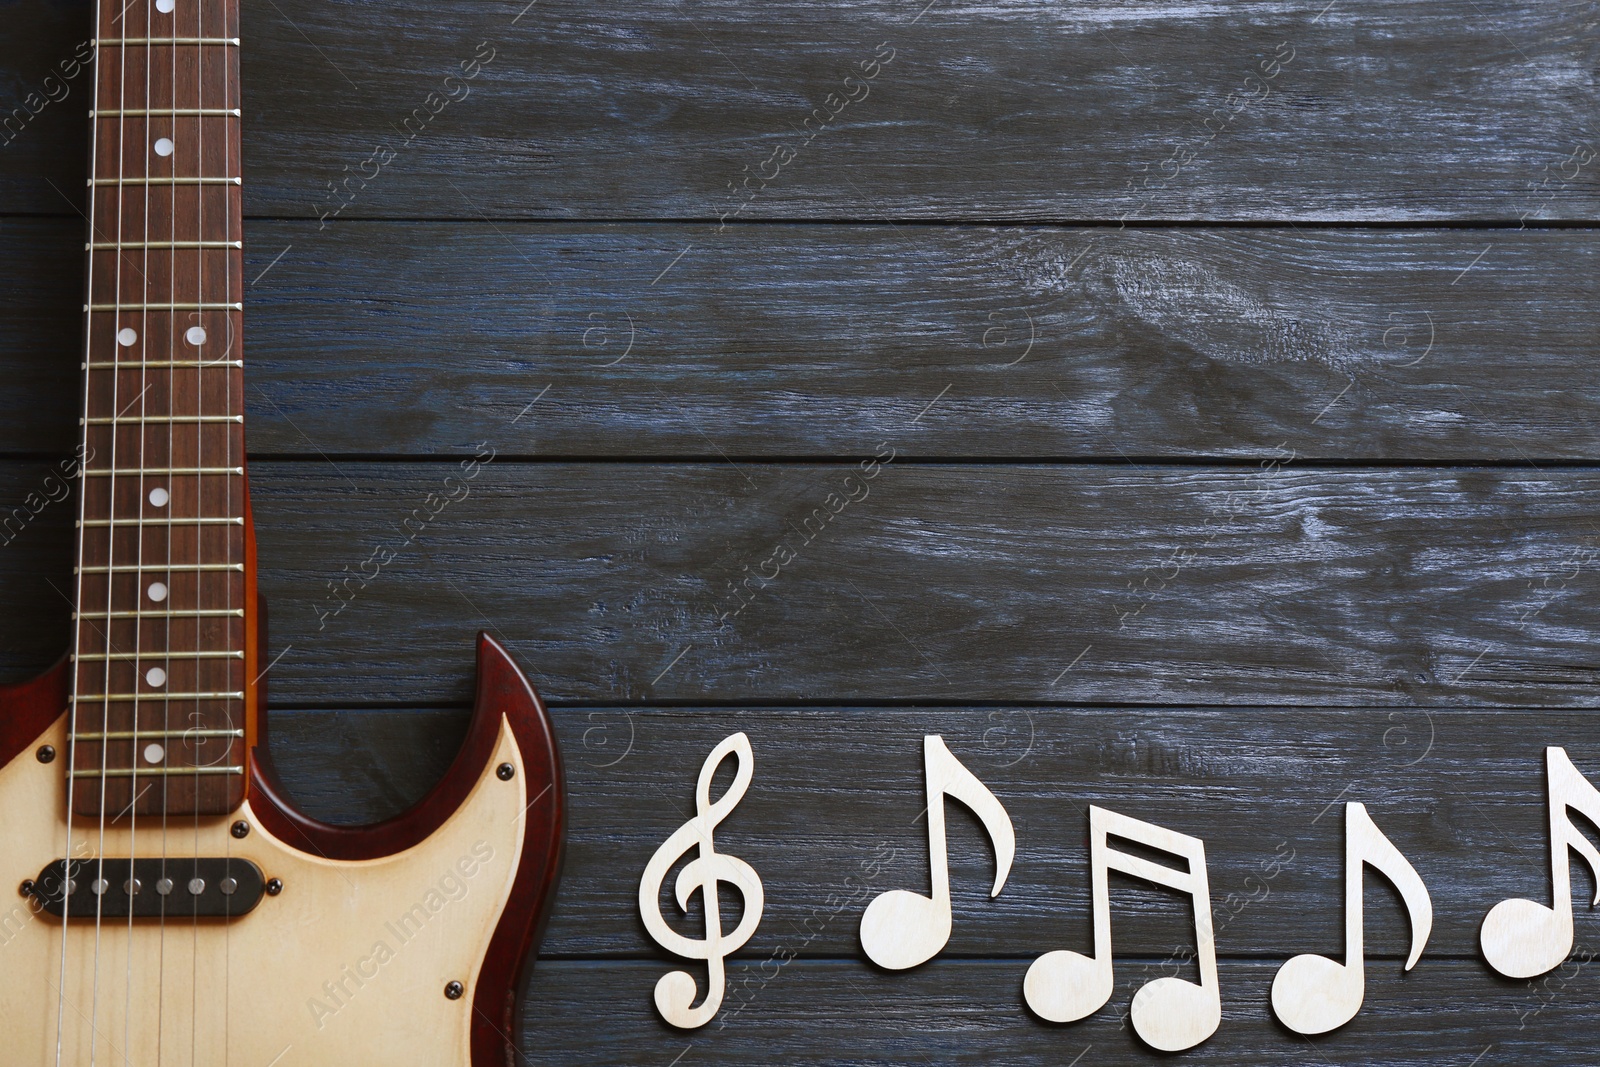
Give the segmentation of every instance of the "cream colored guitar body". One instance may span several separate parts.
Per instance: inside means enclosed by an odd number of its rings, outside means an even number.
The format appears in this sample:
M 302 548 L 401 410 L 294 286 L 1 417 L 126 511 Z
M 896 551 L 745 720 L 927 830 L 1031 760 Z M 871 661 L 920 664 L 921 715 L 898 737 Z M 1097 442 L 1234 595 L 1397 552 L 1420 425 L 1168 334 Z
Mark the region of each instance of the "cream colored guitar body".
M 335 860 L 294 847 L 262 823 L 286 826 L 279 801 L 264 782 L 230 819 L 120 820 L 101 829 L 95 820 L 73 820 L 71 859 L 202 856 L 247 858 L 283 887 L 248 914 L 232 919 L 58 919 L 17 889 L 68 853 L 64 760 L 42 763 L 34 756 L 40 745 L 68 752 L 64 714 L 0 771 L 0 885 L 9 898 L 0 904 L 0 1065 L 7 1067 L 363 1067 L 485 1067 L 508 1054 L 514 986 L 502 960 L 487 990 L 478 988 L 492 943 L 510 945 L 513 980 L 554 880 L 554 857 L 548 836 L 559 835 L 559 769 L 534 735 L 517 736 L 528 719 L 486 712 L 483 668 L 489 659 L 488 685 L 509 681 L 503 652 L 486 640 L 480 651 L 480 709 L 474 725 L 477 774 L 460 803 L 420 841 L 392 854 L 364 860 Z M 381 832 L 330 828 L 329 849 Z M 232 830 L 238 820 L 250 827 L 241 839 Z M 524 899 L 530 885 L 540 890 L 537 902 Z
M 21 1065 L 57 1063 L 58 1020 L 62 1064 L 220 1067 L 393 1064 L 470 1067 L 470 999 L 444 995 L 451 981 L 473 989 L 486 947 L 505 907 L 520 857 L 525 774 L 501 782 L 493 771 L 501 762 L 523 769 L 510 729 L 503 728 L 494 759 L 462 808 L 425 842 L 395 856 L 373 861 L 335 862 L 295 850 L 256 825 L 248 802 L 237 816 L 253 827 L 243 840 L 233 839 L 230 819 L 113 825 L 103 835 L 92 821 L 71 829 L 74 859 L 161 855 L 163 835 L 170 854 L 245 857 L 285 886 L 250 914 L 234 920 L 70 919 L 48 916 L 23 897 L 0 922 L 0 1013 L 6 1034 L 0 1060 Z M 0 812 L 8 813 L 0 853 L 0 885 L 17 887 L 65 853 L 68 832 L 58 767 L 23 758 L 0 772 Z M 65 716 L 36 742 L 66 752 Z

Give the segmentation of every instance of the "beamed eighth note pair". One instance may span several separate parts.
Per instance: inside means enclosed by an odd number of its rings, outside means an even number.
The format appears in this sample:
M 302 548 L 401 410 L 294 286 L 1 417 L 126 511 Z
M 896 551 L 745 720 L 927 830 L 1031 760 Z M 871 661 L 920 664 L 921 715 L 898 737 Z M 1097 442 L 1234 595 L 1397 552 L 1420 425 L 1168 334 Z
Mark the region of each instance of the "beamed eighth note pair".
M 322 824 L 286 804 L 266 752 L 264 607 L 256 593 L 255 555 L 244 461 L 238 0 L 98 0 L 92 124 L 80 502 L 71 658 L 36 681 L 0 690 L 0 882 L 26 899 L 0 913 L 0 1066 L 167 1064 L 191 1067 L 350 1067 L 369 1063 L 483 1067 L 515 1063 L 520 984 L 556 886 L 564 831 L 564 792 L 555 736 L 542 703 L 502 647 L 480 634 L 476 708 L 465 743 L 445 778 L 412 810 L 366 829 Z
M 1204 841 L 1091 804 L 1088 813 L 1092 955 L 1059 948 L 1036 957 L 1021 980 L 1024 1002 L 1038 1018 L 1059 1024 L 1082 1020 L 1104 1008 L 1114 991 L 1109 877 L 1113 872 L 1165 888 L 1189 899 L 1199 982 L 1168 974 L 1141 984 L 1127 1012 L 1135 1033 L 1154 1049 L 1174 1053 L 1195 1047 L 1216 1033 L 1221 1021 L 1221 996 Z M 657 982 L 654 1001 L 662 1018 L 678 1028 L 700 1028 L 717 1015 L 727 990 L 724 958 L 744 945 L 758 928 L 766 900 L 762 881 L 750 864 L 716 849 L 714 831 L 743 799 L 754 778 L 754 755 L 748 736 L 741 732 L 724 739 L 702 763 L 696 793 L 697 814 L 661 845 L 642 874 L 637 901 L 647 931 L 664 949 L 708 964 L 708 990 L 698 1006 L 695 978 L 685 970 L 666 973 Z M 1372 820 L 1363 803 L 1344 804 L 1344 962 L 1313 953 L 1292 957 L 1280 967 L 1271 986 L 1271 1009 L 1286 1028 L 1303 1035 L 1325 1034 L 1349 1023 L 1359 1013 L 1365 994 L 1363 894 L 1366 867 L 1374 868 L 1399 892 L 1411 929 L 1411 945 L 1403 969 L 1412 970 L 1425 950 L 1433 925 L 1432 900 L 1419 873 Z M 989 896 L 1001 894 L 1017 851 L 1014 826 L 1000 799 L 952 753 L 940 735 L 925 735 L 923 746 L 928 852 L 932 886 L 930 895 L 895 888 L 875 896 L 860 918 L 859 939 L 867 958 L 888 971 L 925 965 L 942 951 L 952 935 L 953 917 L 946 835 L 946 800 L 958 801 L 974 813 L 992 843 L 997 868 Z M 1551 971 L 1570 956 L 1574 935 L 1569 850 L 1579 853 L 1600 885 L 1600 852 L 1573 823 L 1572 811 L 1600 826 L 1600 792 L 1578 771 L 1562 748 L 1548 747 L 1546 762 L 1553 898 L 1550 906 L 1522 898 L 1502 900 L 1485 915 L 1479 934 L 1483 956 L 1494 970 L 1510 978 L 1531 978 Z M 692 852 L 671 893 L 684 912 L 699 895 L 707 934 L 699 940 L 677 933 L 662 916 L 662 892 L 669 871 Z M 730 934 L 722 929 L 719 883 L 737 890 L 742 900 L 740 919 Z M 716 801 L 711 800 L 711 786 L 722 762 L 735 759 L 735 780 Z

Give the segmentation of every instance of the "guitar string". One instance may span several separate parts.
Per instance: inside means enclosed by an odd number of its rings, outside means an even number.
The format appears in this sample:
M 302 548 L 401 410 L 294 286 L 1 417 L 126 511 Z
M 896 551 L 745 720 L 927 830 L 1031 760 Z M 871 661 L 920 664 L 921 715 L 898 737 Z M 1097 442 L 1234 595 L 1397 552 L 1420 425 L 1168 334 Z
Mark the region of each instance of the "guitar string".
M 198 959 L 200 954 L 198 909 L 191 906 L 191 1063 L 198 1063 L 199 1019 Z M 192 838 L 191 853 L 197 858 L 200 854 L 200 790 L 199 759 L 200 738 L 196 737 L 196 745 L 186 745 L 189 761 L 196 771 L 191 777 Z M 197 373 L 195 396 L 195 470 L 205 469 L 205 441 L 208 424 L 204 421 L 205 391 Z M 197 728 L 205 723 L 200 710 L 202 663 L 199 654 L 205 622 L 198 614 L 193 622 L 195 651 L 194 668 L 194 709 L 188 718 Z M 196 524 L 193 534 L 195 545 L 194 597 L 193 606 L 198 611 L 202 606 L 206 577 L 201 569 L 206 528 L 203 524 Z M 203 107 L 207 46 L 200 46 L 196 59 L 196 107 Z M 197 240 L 203 240 L 206 233 L 206 186 L 202 183 L 195 186 L 197 205 Z M 202 251 L 196 257 L 196 304 L 204 305 L 204 255 Z M 196 177 L 204 176 L 204 124 L 197 121 Z M 205 512 L 204 475 L 195 474 L 195 510 L 198 517 Z M 198 36 L 205 39 L 208 21 L 208 0 L 197 0 Z M 203 321 L 205 312 L 196 310 L 196 318 Z M 198 879 L 198 870 L 191 877 Z
M 166 907 L 163 901 L 157 935 L 157 996 L 155 1000 L 155 1062 L 162 1063 L 166 1040 Z M 178 185 L 168 191 L 168 227 L 173 245 L 168 261 L 168 274 L 174 305 L 178 299 Z M 166 497 L 166 571 L 169 586 L 173 585 L 173 516 L 178 508 L 178 497 L 169 473 Z M 168 811 L 171 801 L 171 775 L 162 774 L 162 863 L 157 884 L 168 877 Z M 174 43 L 171 52 L 171 69 L 173 80 L 173 135 L 178 132 L 178 9 L 174 5 L 170 25 Z M 168 615 L 166 619 L 166 685 L 173 686 L 173 619 L 171 607 L 176 599 L 172 590 L 168 588 Z M 162 704 L 162 726 L 163 768 L 166 759 L 171 757 L 171 731 L 173 720 L 173 703 L 169 696 Z M 169 365 L 166 369 L 166 410 L 172 415 L 178 399 L 178 368 Z M 166 470 L 178 466 L 174 434 L 174 421 L 166 420 Z M 178 311 L 170 315 L 174 363 L 178 350 Z M 195 37 L 204 38 L 203 27 L 196 27 Z
M 223 961 L 223 1039 L 225 1048 L 231 1048 L 231 950 L 232 923 L 225 920 L 222 935 L 224 956 Z M 220 574 L 225 586 L 225 605 L 230 612 L 223 620 L 229 636 L 227 647 L 232 648 L 234 624 L 232 614 L 235 580 L 233 571 L 235 539 L 239 540 L 242 554 L 243 532 L 236 533 L 231 526 L 226 528 L 228 569 Z M 232 240 L 234 186 L 224 186 L 224 272 L 223 303 L 232 304 L 232 254 L 226 243 Z M 242 118 L 238 128 L 228 126 L 229 120 L 224 119 L 223 126 L 231 134 L 222 140 L 223 174 L 231 177 L 236 162 L 232 157 L 235 146 L 239 146 L 240 157 L 237 164 L 242 179 Z M 223 52 L 223 111 L 230 111 L 233 101 L 232 90 L 235 84 L 235 74 L 243 59 L 236 50 Z M 237 665 L 234 660 L 225 660 L 228 683 L 224 691 L 244 694 L 248 687 L 248 659 Z M 242 438 L 242 429 L 236 429 L 234 424 L 225 422 L 225 470 L 234 470 L 235 440 Z M 237 337 L 233 310 L 227 309 L 222 314 L 226 325 L 224 351 L 225 357 L 231 355 Z M 219 371 L 227 384 L 225 391 L 226 412 L 232 415 L 234 374 L 224 362 Z M 224 476 L 226 515 L 234 515 L 234 477 Z M 225 877 L 232 877 L 233 838 L 231 834 L 224 835 Z M 239 28 L 229 24 L 229 4 L 223 2 L 221 10 L 223 36 L 234 36 Z M 224 703 L 224 720 L 228 729 L 234 729 L 234 712 L 232 702 Z M 224 738 L 224 763 L 232 765 L 232 737 Z M 243 650 L 248 623 L 242 620 L 239 625 L 239 639 Z M 239 764 L 242 768 L 246 763 L 241 742 Z M 240 440 L 239 466 L 243 466 L 245 458 Z M 236 689 L 232 682 L 236 670 L 240 677 L 240 683 Z M 241 277 L 240 305 L 243 303 L 243 286 Z M 243 413 L 243 397 L 241 392 L 239 412 Z M 241 588 L 241 608 L 246 593 Z M 236 129 L 241 133 L 240 137 L 232 136 Z M 242 190 L 238 195 L 242 203 Z M 241 717 L 245 707 L 241 704 Z
M 82 668 L 78 656 L 83 650 L 84 569 L 87 565 L 87 514 L 89 479 L 86 474 L 89 461 L 89 404 L 93 378 L 86 371 L 83 396 L 83 453 L 79 458 L 80 484 L 79 490 L 78 565 L 75 586 L 76 617 L 73 628 L 74 649 L 68 721 L 67 796 L 61 892 L 63 904 L 59 966 L 55 1065 L 61 1067 L 64 1043 L 70 910 L 66 885 L 73 872 L 73 818 L 78 750 L 76 739 L 79 723 Z M 94 254 L 98 197 L 96 185 L 88 186 L 90 256 L 86 274 L 86 304 L 93 304 L 96 258 Z M 104 75 L 100 43 L 104 38 L 104 0 L 96 2 L 95 37 L 94 107 L 99 108 Z M 95 335 L 93 313 L 85 311 L 84 364 L 93 363 Z M 98 174 L 100 121 L 97 116 L 91 132 L 90 179 Z M 46 895 L 50 887 L 42 886 Z
M 149 413 L 149 358 L 151 353 L 150 314 L 150 243 L 151 187 L 148 182 L 143 186 L 144 200 L 142 215 L 143 242 L 141 280 L 141 324 L 137 350 L 140 354 L 140 369 L 138 470 L 134 500 L 137 518 L 136 530 L 136 596 L 144 587 L 145 543 L 146 469 L 149 465 L 146 417 Z M 129 898 L 127 919 L 124 1000 L 124 1062 L 131 1051 L 131 998 L 133 985 L 134 931 L 133 883 L 136 858 L 138 854 L 137 839 L 140 700 L 134 699 L 129 704 L 133 739 L 130 743 L 128 881 L 124 888 Z M 151 135 L 155 51 L 152 43 L 145 44 L 145 65 L 146 86 L 143 103 L 142 141 L 139 146 L 145 177 L 152 176 L 154 144 Z M 137 699 L 140 691 L 140 672 L 144 633 L 142 612 L 135 611 L 131 662 L 132 692 Z M 146 28 L 144 36 L 148 43 L 154 40 L 153 0 L 145 0 Z M 126 15 L 134 0 L 129 0 L 122 13 Z M 109 741 L 102 738 L 102 749 L 110 749 Z M 108 585 L 114 583 L 115 573 L 108 575 Z M 171 403 L 169 394 L 167 406 L 170 417 Z M 108 659 L 107 676 L 112 672 Z M 110 536 L 115 539 L 114 524 Z
M 128 149 L 126 112 L 128 73 L 127 24 L 120 32 L 117 104 L 118 112 L 117 163 L 117 225 L 113 299 L 115 336 L 112 361 L 120 360 L 121 341 L 121 317 L 126 199 L 124 195 Z M 100 757 L 98 827 L 95 861 L 95 885 L 104 881 L 105 865 L 106 811 L 108 804 L 109 745 L 104 737 L 110 724 L 111 699 L 111 655 L 113 651 L 114 574 L 108 573 L 106 584 L 106 615 L 102 628 L 105 646 L 101 673 Z M 110 410 L 111 470 L 107 478 L 107 566 L 116 565 L 116 502 L 119 459 L 121 403 L 120 396 L 120 371 L 113 367 L 112 404 Z M 89 1067 L 94 1067 L 98 1046 L 99 1032 L 98 1017 L 104 893 L 95 896 L 95 922 L 91 992 Z M 140 557 L 135 552 L 135 566 Z M 93 293 L 88 300 L 93 306 Z

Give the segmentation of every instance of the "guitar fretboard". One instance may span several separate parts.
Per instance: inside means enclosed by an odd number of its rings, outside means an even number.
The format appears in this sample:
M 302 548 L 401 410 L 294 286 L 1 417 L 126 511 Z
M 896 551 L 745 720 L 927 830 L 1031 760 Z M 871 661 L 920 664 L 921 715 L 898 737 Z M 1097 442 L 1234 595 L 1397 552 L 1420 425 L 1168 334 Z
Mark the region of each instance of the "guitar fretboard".
M 73 810 L 81 815 L 227 814 L 242 800 L 245 723 L 245 515 L 241 333 L 242 271 L 237 0 L 100 0 L 91 175 L 82 485 L 77 584 L 74 743 L 68 770 Z

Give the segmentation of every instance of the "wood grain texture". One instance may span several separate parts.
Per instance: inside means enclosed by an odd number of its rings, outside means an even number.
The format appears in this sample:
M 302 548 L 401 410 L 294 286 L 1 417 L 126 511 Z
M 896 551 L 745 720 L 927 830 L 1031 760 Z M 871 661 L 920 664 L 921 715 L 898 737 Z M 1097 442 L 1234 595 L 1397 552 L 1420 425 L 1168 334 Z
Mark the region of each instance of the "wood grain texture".
M 50 461 L 0 463 L 0 590 L 4 590 L 5 606 L 0 613 L 0 682 L 18 683 L 40 674 L 71 651 L 72 571 L 74 554 L 73 522 L 76 518 L 75 484 L 69 473 L 77 468 L 69 448 Z
M 954 925 L 941 960 L 1003 957 L 1027 961 L 1050 949 L 1091 950 L 1086 807 L 1092 803 L 1205 840 L 1219 957 L 1285 961 L 1301 951 L 1343 957 L 1343 804 L 1359 800 L 1424 879 L 1434 904 L 1434 930 L 1418 974 L 1445 958 L 1479 963 L 1478 929 L 1491 907 L 1508 896 L 1550 900 L 1543 746 L 1564 744 L 1580 771 L 1600 782 L 1600 726 L 1589 713 L 1368 708 L 1323 709 L 1312 717 L 1298 708 L 840 708 L 735 710 L 695 707 L 678 709 L 559 709 L 553 714 L 567 760 L 570 818 L 566 869 L 542 957 L 675 959 L 653 948 L 631 904 L 649 857 L 692 813 L 698 757 L 734 730 L 749 732 L 757 769 L 747 796 L 717 831 L 717 849 L 754 865 L 765 887 L 765 918 L 737 959 L 753 966 L 776 952 L 857 961 L 862 979 L 874 971 L 859 946 L 858 928 L 868 901 L 889 888 L 928 893 L 929 872 L 921 758 L 922 734 L 935 732 L 1004 804 L 1016 827 L 1017 857 L 1002 893 L 990 900 L 994 851 L 975 817 L 947 801 Z M 463 711 L 277 712 L 273 751 L 290 790 L 311 810 L 369 816 L 402 801 L 394 792 L 428 783 L 444 761 L 421 755 L 458 737 Z M 1194 952 L 1186 899 L 1119 876 L 1111 881 L 1115 952 L 1154 959 Z M 1369 991 L 1399 983 L 1411 938 L 1398 895 L 1374 875 L 1365 890 Z M 1593 896 L 1588 873 L 1574 873 L 1578 948 L 1600 945 L 1600 915 L 1584 905 Z M 699 907 L 679 928 L 694 936 Z
M 1496 978 L 1476 953 L 1476 924 L 1498 899 L 1548 890 L 1540 748 L 1557 742 L 1600 781 L 1593 711 L 1596 454 L 1596 20 L 1581 0 L 1354 0 L 1076 10 L 1041 4 L 596 4 L 477 0 L 454 6 L 282 0 L 244 10 L 249 420 L 264 586 L 274 601 L 274 747 L 288 790 L 318 816 L 352 822 L 395 814 L 442 775 L 466 731 L 474 630 L 495 631 L 556 706 L 574 813 L 566 881 L 525 1006 L 527 1059 L 540 1063 L 1150 1063 L 1156 1058 L 1118 1025 L 1133 990 L 1190 946 L 1175 900 L 1124 881 L 1116 898 L 1118 993 L 1089 1023 L 1047 1027 L 1022 1007 L 1021 976 L 1039 951 L 1088 947 L 1083 811 L 1091 800 L 1207 839 L 1220 933 L 1223 1027 L 1185 1063 L 1577 1064 L 1593 1061 L 1591 963 L 1534 984 Z M 1 29 L 0 114 L 0 454 L 0 670 L 7 681 L 47 668 L 66 647 L 71 503 L 4 525 L 70 451 L 77 406 L 86 80 L 7 128 L 88 33 L 82 4 L 16 0 Z M 652 1013 L 649 988 L 676 963 L 648 946 L 631 899 L 647 858 L 686 817 L 699 755 L 734 728 L 751 733 L 758 777 L 718 844 L 756 865 L 768 887 L 768 919 L 734 963 L 724 1017 L 689 1039 Z M 1406 930 L 1393 894 L 1374 883 L 1366 898 L 1371 964 L 1364 1012 L 1334 1036 L 1307 1043 L 1270 1019 L 1267 989 L 1283 959 L 1340 949 L 1338 804 L 1360 798 L 1427 880 L 1439 913 L 1429 956 L 1402 977 Z M 873 969 L 854 938 L 870 889 L 927 889 L 918 741 L 939 730 L 1018 820 L 1019 860 L 1004 894 L 986 899 L 992 859 L 971 816 L 951 805 L 955 932 L 943 958 L 901 975 Z M 882 41 L 895 58 L 810 142 L 823 103 Z M 827 497 L 885 440 L 898 457 L 836 516 Z M 797 552 L 744 609 L 730 585 L 761 571 L 781 543 Z M 747 205 L 737 183 L 797 150 Z M 1599 943 L 1587 908 L 1577 917 L 1579 953 Z M 1185 224 L 1119 230 L 1123 218 Z
M 1176 3 L 1071 16 L 1050 5 L 960 4 L 919 18 L 911 6 L 884 2 L 752 6 L 730 0 L 686 10 L 667 2 L 609 10 L 570 0 L 516 18 L 523 4 L 502 0 L 461 10 L 450 33 L 440 33 L 433 8 L 414 2 L 387 8 L 382 32 L 340 7 L 301 5 L 285 12 L 299 29 L 264 9 L 247 28 L 259 66 L 253 212 L 301 215 L 319 199 L 323 181 L 353 170 L 482 38 L 500 49 L 478 92 L 436 120 L 395 170 L 363 190 L 356 212 L 381 215 L 428 213 L 602 217 L 715 217 L 740 203 L 728 190 L 786 143 L 803 152 L 745 213 L 746 217 L 1045 218 L 1514 218 L 1529 205 L 1526 185 L 1588 138 L 1594 103 L 1592 9 L 1583 3 L 1395 4 L 1372 0 L 1319 15 L 1320 2 L 1206 10 Z M 797 131 L 883 42 L 896 52 L 865 99 L 843 111 L 809 147 Z M 1297 55 L 1258 106 L 1240 111 L 1209 144 L 1201 123 L 1287 42 Z M 1595 213 L 1594 174 L 1559 191 L 1548 215 L 1579 218 Z M 1170 182 L 1160 164 L 1182 148 L 1200 155 Z M 344 74 L 306 49 L 306 37 L 343 61 Z
M 257 224 L 250 278 L 290 249 L 252 291 L 251 445 L 264 453 L 458 453 L 514 422 L 505 451 L 564 455 L 851 456 L 888 434 L 908 455 L 1089 458 L 1299 455 L 1369 460 L 1593 459 L 1600 432 L 1600 379 L 1592 351 L 1600 320 L 1600 234 L 1526 231 L 1486 239 L 1474 232 L 1182 231 L 864 227 L 746 227 L 706 240 L 688 226 L 344 226 L 315 237 L 302 226 Z
M 78 441 L 76 420 L 82 413 L 84 248 L 86 223 L 76 216 L 70 219 L 34 220 L 0 217 L 0 290 L 10 295 L 0 303 L 0 380 L 7 384 L 0 394 L 0 451 L 69 455 Z
M 1144 1047 L 1120 1021 L 1137 984 L 1159 973 L 1154 966 L 1142 976 L 1120 973 L 1111 1004 L 1085 1022 L 1057 1027 L 1036 1021 L 1022 1008 L 1020 987 L 1026 961 L 939 962 L 911 973 L 878 973 L 854 962 L 794 961 L 768 978 L 776 964 L 751 963 L 743 975 L 754 999 L 720 1031 L 715 1023 L 692 1039 L 669 1030 L 648 1012 L 650 989 L 666 964 L 627 962 L 544 962 L 537 971 L 526 1010 L 527 1063 L 661 1066 L 683 1054 L 683 1063 L 849 1065 L 920 1063 L 979 1065 L 998 1063 L 1061 1067 L 1080 1057 L 1080 1067 L 1174 1062 Z M 1440 1063 L 1467 1064 L 1493 1046 L 1479 1064 L 1563 1064 L 1588 1062 L 1593 1053 L 1587 985 L 1591 967 L 1548 990 L 1490 978 L 1481 964 L 1424 961 L 1410 978 L 1373 982 L 1362 1016 L 1335 1034 L 1309 1041 L 1271 1021 L 1266 1001 L 1276 963 L 1222 961 L 1223 1022 L 1216 1036 L 1175 1062 L 1213 1067 L 1263 1063 L 1380 1064 L 1386 1067 L 1431 1067 Z M 604 996 L 605 1008 L 597 1011 L 595 996 Z
M 252 469 L 262 588 L 275 605 L 273 637 L 273 699 L 281 704 L 466 702 L 471 696 L 471 633 L 488 628 L 526 665 L 535 684 L 554 701 L 1065 701 L 1141 703 L 1595 706 L 1592 587 L 1600 548 L 1590 506 L 1600 486 L 1596 470 L 1265 468 L 880 464 L 871 480 L 856 465 L 315 462 L 256 465 Z M 62 648 L 43 636 L 65 631 L 66 556 L 49 532 L 63 533 L 69 515 L 57 504 L 0 556 L 18 597 L 0 623 L 7 668 L 20 676 L 53 663 Z M 7 464 L 14 500 L 43 470 Z
M 465 635 L 484 627 L 499 635 L 551 700 L 1064 701 L 1350 704 L 1494 704 L 1592 707 L 1595 545 L 1591 503 L 1600 485 L 1594 470 L 1430 469 L 1391 471 L 1132 467 L 883 466 L 867 481 L 858 465 L 484 465 L 466 482 L 461 464 L 324 464 L 262 464 L 255 487 L 263 587 L 277 605 L 274 646 L 296 646 L 273 673 L 274 699 L 282 702 L 466 700 L 471 678 Z
M 1539 187 L 1593 131 L 1595 44 L 1592 7 L 1580 0 L 1421 0 L 1199 7 L 1170 0 L 1149 6 L 1065 12 L 1053 4 L 912 6 L 880 0 L 754 5 L 724 0 L 687 10 L 666 0 L 615 8 L 565 0 L 524 12 L 518 0 L 480 0 L 456 7 L 448 26 L 421 0 L 378 4 L 289 2 L 244 12 L 249 212 L 315 218 L 330 182 L 361 175 L 376 145 L 388 145 L 397 157 L 360 186 L 344 216 L 716 217 L 745 201 L 730 189 L 787 143 L 798 154 L 744 211 L 744 218 L 1046 218 L 1369 219 L 1591 217 L 1600 203 L 1593 172 Z M 43 179 L 79 176 L 68 164 L 77 127 L 64 123 L 29 130 L 35 146 L 5 162 L 0 197 L 13 210 L 60 212 L 60 198 Z M 25 0 L 9 23 L 34 59 L 17 61 L 7 107 L 88 33 L 52 0 Z M 486 40 L 495 54 L 466 88 L 443 83 Z M 869 83 L 845 83 L 883 42 L 895 56 Z M 1293 54 L 1273 78 L 1263 65 Z
M 854 227 L 737 227 L 707 242 L 686 225 L 346 224 L 321 233 L 303 223 L 252 222 L 247 266 L 249 443 L 257 454 L 467 454 L 487 436 L 506 452 L 588 456 L 824 456 L 857 453 L 889 431 L 908 456 L 1006 458 L 1303 458 L 1443 462 L 1593 460 L 1600 435 L 1600 369 L 1591 352 L 1600 327 L 1600 235 L 1588 232 L 1141 230 Z M 0 369 L 19 387 L 0 392 L 0 451 L 70 449 L 81 319 L 73 296 L 82 226 L 64 221 L 11 221 L 0 230 L 0 286 L 19 295 L 0 309 Z

